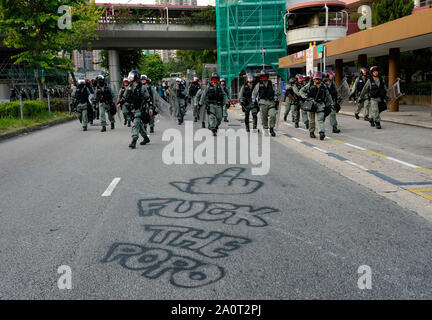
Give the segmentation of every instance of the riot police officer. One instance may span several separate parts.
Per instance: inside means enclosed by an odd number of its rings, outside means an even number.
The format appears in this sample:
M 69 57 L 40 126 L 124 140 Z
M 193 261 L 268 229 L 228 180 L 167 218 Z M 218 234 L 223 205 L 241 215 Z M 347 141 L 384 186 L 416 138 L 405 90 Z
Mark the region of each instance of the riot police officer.
M 133 69 L 128 76 L 129 84 L 120 100 L 118 107 L 120 107 L 126 103 L 129 110 L 133 115 L 133 125 L 131 131 L 132 140 L 128 148 L 135 149 L 140 133 L 144 140 L 139 145 L 144 145 L 150 142 L 150 140 L 146 131 L 144 124 L 149 122 L 153 112 L 153 105 L 152 107 L 150 96 L 146 87 L 141 83 L 141 76 L 139 72 Z
M 208 116 L 209 128 L 213 133 L 215 137 L 222 120 L 224 106 L 228 103 L 228 98 L 225 92 L 222 88 L 219 83 L 219 73 L 214 72 L 211 77 L 211 83 L 206 87 L 201 96 L 200 105 L 206 109 Z
M 122 106 L 122 111 L 124 119 L 124 125 L 128 124 L 128 127 L 131 127 L 131 117 L 130 113 L 128 109 L 128 104 L 126 101 Z M 120 103 L 120 101 L 122 98 L 126 90 L 129 85 L 129 80 L 128 78 L 124 78 L 123 81 L 123 85 L 119 92 L 117 103 Z
M 377 66 L 373 66 L 370 70 L 371 76 L 367 81 L 361 93 L 360 92 L 359 100 L 365 99 L 369 93 L 370 99 L 370 121 L 371 127 L 376 126 L 376 129 L 381 129 L 380 120 L 380 109 L 386 109 L 387 91 L 387 87 L 385 83 L 383 78 L 379 75 L 379 69 Z
M 72 97 L 72 105 L 73 105 L 80 123 L 82 123 L 83 131 L 87 131 L 88 121 L 88 104 L 90 93 L 89 89 L 86 87 L 85 80 L 81 79 L 78 82 L 78 86 L 73 90 Z
M 193 107 L 193 111 L 194 121 L 197 122 L 199 118 L 199 113 L 198 106 L 194 104 L 196 94 L 197 94 L 201 87 L 199 83 L 199 78 L 194 76 L 193 81 L 189 87 L 188 94 L 188 98 Z
M 223 112 L 223 116 L 224 122 L 229 122 L 228 117 L 228 110 L 230 106 L 229 99 L 229 93 L 228 89 L 226 85 L 226 80 L 225 78 L 221 78 L 220 81 L 220 85 L 222 89 L 223 89 L 225 93 L 228 98 L 228 102 L 224 105 Z
M 180 78 L 176 78 L 176 83 L 173 89 L 176 98 L 177 116 L 178 121 L 178 125 L 182 124 L 184 120 L 184 116 L 186 112 L 186 104 L 185 100 L 187 95 L 186 86 L 182 83 L 182 79 Z
M 364 119 L 365 121 L 369 121 L 369 116 L 370 98 L 368 94 L 363 97 L 360 101 L 359 97 L 368 79 L 368 71 L 366 68 L 362 68 L 361 67 L 359 76 L 356 78 L 351 91 L 350 96 L 350 97 L 355 96 L 357 100 L 356 101 L 357 107 L 355 113 L 355 117 L 358 121 L 360 112 L 364 107 Z
M 207 117 L 207 112 L 205 108 L 200 104 L 200 102 L 202 95 L 203 91 L 204 91 L 208 84 L 208 79 L 204 79 L 200 88 L 194 98 L 194 103 L 193 101 L 194 109 L 195 107 L 198 111 L 200 121 L 201 119 L 202 124 L 202 128 L 205 128 L 206 126 L 205 122 Z
M 315 72 L 313 78 L 313 82 L 310 82 L 299 91 L 302 97 L 310 102 L 313 107 L 309 113 L 310 121 L 309 126 L 310 138 L 316 138 L 314 133 L 315 129 L 315 117 L 317 116 L 318 123 L 319 129 L 320 140 L 324 140 L 325 136 L 325 127 L 324 123 L 325 117 L 325 110 L 326 106 L 331 108 L 333 102 L 330 94 L 328 90 L 326 85 L 322 83 L 323 77 L 322 72 Z
M 295 92 L 294 89 L 296 86 L 296 79 L 294 78 L 290 78 L 286 87 L 285 104 L 284 122 L 288 120 L 287 119 L 289 112 L 291 112 L 292 118 L 292 122 L 295 123 L 295 127 L 298 128 L 299 126 L 299 115 L 298 104 L 299 104 L 298 100 L 299 100 L 298 96 Z
M 297 99 L 297 103 L 296 105 L 294 118 L 297 123 L 296 128 L 298 125 L 298 123 L 300 119 L 300 114 L 301 112 L 302 119 L 306 129 L 309 129 L 309 120 L 308 113 L 302 109 L 302 104 L 303 106 L 304 101 L 303 97 L 300 95 L 300 91 L 308 82 L 304 76 L 300 74 L 296 74 L 296 82 L 294 87 L 293 85 L 293 90 Z
M 328 88 L 328 90 L 332 98 L 333 103 L 329 117 L 330 119 L 330 125 L 331 125 L 333 129 L 332 133 L 338 133 L 342 132 L 338 128 L 338 123 L 336 118 L 336 114 L 340 111 L 339 98 L 336 85 L 334 79 L 335 73 L 334 75 L 333 71 L 329 71 L 325 76 L 325 82 Z
M 106 117 L 106 113 L 108 113 L 108 118 L 111 124 L 111 130 L 115 130 L 115 120 L 114 116 L 116 111 L 113 99 L 114 99 L 114 94 L 111 88 L 106 84 L 103 76 L 101 75 L 96 77 L 97 83 L 97 87 L 95 91 L 94 102 L 100 110 L 100 114 L 102 127 L 101 132 L 106 132 L 106 124 L 107 126 Z
M 245 121 L 246 131 L 250 133 L 250 128 L 249 121 L 250 113 L 252 113 L 253 121 L 253 129 L 255 130 L 257 129 L 258 115 L 258 107 L 253 103 L 252 96 L 253 88 L 254 90 L 253 83 L 253 75 L 248 73 L 247 78 L 247 83 L 242 86 L 240 91 L 239 98 L 240 103 L 242 110 L 245 114 Z
M 265 130 L 269 129 L 270 133 L 273 137 L 276 136 L 274 129 L 276 122 L 278 103 L 278 98 L 273 86 L 273 84 L 269 78 L 269 74 L 267 70 L 263 69 L 260 73 L 260 82 L 255 87 L 252 94 L 252 99 L 255 105 L 261 112 L 262 125 Z

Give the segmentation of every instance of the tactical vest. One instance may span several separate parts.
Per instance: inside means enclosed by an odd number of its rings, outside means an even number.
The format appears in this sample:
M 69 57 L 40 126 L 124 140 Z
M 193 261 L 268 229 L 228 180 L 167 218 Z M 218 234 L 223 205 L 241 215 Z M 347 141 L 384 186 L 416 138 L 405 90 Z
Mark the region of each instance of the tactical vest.
M 101 97 L 100 101 L 109 105 L 110 103 L 111 105 L 112 101 L 113 98 L 111 93 L 107 86 L 104 86 L 101 90 Z
M 245 85 L 243 91 L 243 97 L 245 105 L 249 105 L 252 101 L 252 97 L 253 87 L 252 89 L 249 85 Z
M 291 95 L 294 97 L 295 97 L 295 94 L 293 89 L 291 85 L 287 87 L 286 92 L 286 96 Z
M 386 92 L 384 84 L 384 81 L 381 76 L 380 78 L 379 76 L 380 84 L 381 85 L 377 86 L 373 78 L 370 78 L 371 85 L 370 94 L 371 98 L 385 98 L 387 93 Z
M 128 101 L 133 107 L 133 109 L 139 109 L 142 107 L 144 99 L 144 95 L 142 92 L 142 85 L 141 83 L 137 83 L 139 84 L 135 87 L 134 87 L 131 89 L 132 91 L 129 97 L 129 101 Z
M 311 85 L 309 88 L 308 94 L 308 98 L 310 98 L 314 99 L 315 102 L 320 103 L 324 102 L 326 96 L 325 93 L 325 88 L 322 83 L 319 88 L 315 85 Z
M 79 104 L 83 104 L 87 103 L 88 99 L 88 92 L 86 87 L 84 85 L 82 88 L 78 88 L 76 94 L 76 100 Z
M 364 80 L 361 76 L 360 78 L 359 76 L 356 88 L 356 93 L 359 94 L 361 93 L 368 79 L 367 76 Z
M 274 92 L 272 82 L 269 80 L 267 84 L 267 86 L 265 86 L 263 82 L 260 81 L 259 86 L 259 99 L 262 100 L 268 100 L 273 101 L 275 93 Z
M 218 104 L 223 104 L 223 96 L 222 89 L 219 85 L 216 87 L 210 85 L 207 92 L 207 98 L 209 103 Z
M 186 97 L 184 93 L 183 92 L 185 88 L 184 87 L 181 83 L 178 87 L 177 96 L 177 98 L 184 99 Z
M 126 90 L 125 86 L 124 88 L 123 86 L 120 90 L 119 94 L 119 98 L 120 100 L 123 96 Z
M 329 86 L 329 90 L 330 94 L 332 97 L 334 101 L 336 101 L 338 96 L 337 90 L 336 86 L 334 82 L 330 82 L 332 83 Z
M 200 86 L 197 82 L 193 82 L 190 87 L 189 91 L 189 95 L 192 97 L 194 97 L 197 93 L 200 88 Z

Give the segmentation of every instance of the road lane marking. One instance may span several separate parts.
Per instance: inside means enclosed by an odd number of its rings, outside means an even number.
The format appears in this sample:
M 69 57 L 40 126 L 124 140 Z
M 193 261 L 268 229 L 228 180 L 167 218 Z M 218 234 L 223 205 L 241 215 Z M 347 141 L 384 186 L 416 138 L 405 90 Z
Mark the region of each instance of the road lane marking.
M 367 150 L 365 148 L 354 145 L 349 143 L 345 143 L 346 145 L 359 150 L 363 151 Z
M 328 152 L 315 146 L 314 145 L 313 149 L 317 150 L 323 153 L 328 154 Z
M 121 178 L 117 178 L 119 177 L 115 178 L 114 178 L 110 185 L 108 187 L 102 195 L 102 197 L 107 197 L 111 196 L 112 193 L 116 187 L 119 182 L 120 182 Z
M 387 159 L 391 160 L 404 165 L 412 168 L 416 168 L 416 169 L 420 167 L 417 166 L 403 161 L 390 157 L 387 157 Z
M 432 201 L 432 196 L 429 195 L 424 192 L 432 192 L 432 188 L 428 188 L 426 189 L 410 189 L 409 191 L 421 196 L 427 199 Z
M 347 160 L 345 162 L 352 165 L 353 166 L 357 167 L 365 171 L 368 171 L 368 169 L 367 169 L 363 166 L 354 162 Z

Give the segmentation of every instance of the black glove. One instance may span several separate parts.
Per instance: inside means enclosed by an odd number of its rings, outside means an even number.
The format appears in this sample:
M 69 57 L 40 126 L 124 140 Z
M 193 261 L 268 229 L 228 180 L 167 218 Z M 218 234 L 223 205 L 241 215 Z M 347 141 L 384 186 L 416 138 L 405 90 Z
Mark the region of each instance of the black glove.
M 242 110 L 245 114 L 247 112 L 245 107 L 242 103 L 241 105 Z

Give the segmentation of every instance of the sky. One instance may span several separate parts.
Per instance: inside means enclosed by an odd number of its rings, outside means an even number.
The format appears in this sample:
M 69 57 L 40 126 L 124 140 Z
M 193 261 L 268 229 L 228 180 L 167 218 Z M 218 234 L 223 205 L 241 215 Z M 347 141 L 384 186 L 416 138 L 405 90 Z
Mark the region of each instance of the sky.
M 96 3 L 117 3 L 115 4 L 121 3 L 140 4 L 153 4 L 156 2 L 153 0 L 96 0 Z M 210 4 L 214 5 L 215 1 L 216 0 L 198 0 L 198 5 L 202 5 L 204 6 Z

